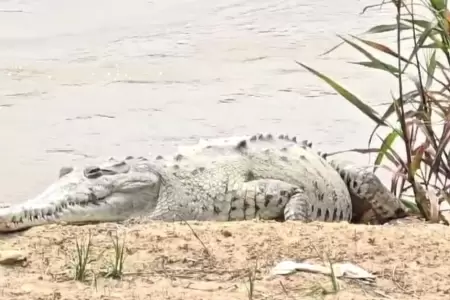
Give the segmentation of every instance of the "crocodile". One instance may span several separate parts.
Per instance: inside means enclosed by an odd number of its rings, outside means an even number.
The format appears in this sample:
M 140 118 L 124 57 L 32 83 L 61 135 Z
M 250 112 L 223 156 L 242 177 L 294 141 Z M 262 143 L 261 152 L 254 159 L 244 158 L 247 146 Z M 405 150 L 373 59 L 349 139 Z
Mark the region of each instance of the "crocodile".
M 234 221 L 251 219 L 336 222 L 343 221 L 359 223 L 370 222 L 381 224 L 407 215 L 407 208 L 388 191 L 373 173 L 362 168 L 334 160 L 327 162 L 327 155 L 313 149 L 310 141 L 301 141 L 287 135 L 257 134 L 248 136 L 199 141 L 196 145 L 180 147 L 175 155 L 166 156 L 128 157 L 121 159 L 111 158 L 98 164 L 79 167 L 61 167 L 59 178 L 39 195 L 20 204 L 0 209 L 0 232 L 5 233 L 18 231 L 41 225 L 56 223 L 71 224 L 82 224 L 104 222 L 123 222 L 127 224 L 159 220 L 163 221 L 186 220 Z

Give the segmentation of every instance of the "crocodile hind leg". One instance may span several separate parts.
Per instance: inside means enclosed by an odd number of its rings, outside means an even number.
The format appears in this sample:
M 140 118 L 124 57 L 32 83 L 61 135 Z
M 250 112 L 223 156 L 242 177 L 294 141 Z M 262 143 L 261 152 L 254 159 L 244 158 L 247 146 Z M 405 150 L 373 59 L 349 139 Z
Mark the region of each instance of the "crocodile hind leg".
M 230 221 L 235 220 L 246 220 L 256 218 L 268 220 L 291 220 L 308 222 L 316 220 L 325 221 L 335 221 L 348 220 L 351 212 L 345 213 L 336 208 L 322 207 L 319 202 L 315 202 L 302 188 L 284 181 L 272 179 L 261 179 L 246 182 L 229 194 L 230 198 L 225 202 L 229 203 L 228 214 L 226 220 Z
M 337 170 L 349 189 L 352 201 L 353 211 L 353 215 L 352 222 L 357 223 L 363 223 L 382 224 L 394 219 L 405 217 L 407 216 L 407 209 L 402 202 L 389 191 L 375 174 L 365 168 L 355 166 L 348 162 L 342 161 L 332 160 L 328 162 Z

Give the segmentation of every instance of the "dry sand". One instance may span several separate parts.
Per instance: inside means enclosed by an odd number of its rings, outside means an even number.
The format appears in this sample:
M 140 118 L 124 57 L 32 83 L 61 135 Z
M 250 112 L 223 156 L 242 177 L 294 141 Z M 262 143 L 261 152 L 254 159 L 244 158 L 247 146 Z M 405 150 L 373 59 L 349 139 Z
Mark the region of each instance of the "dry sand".
M 228 299 L 248 299 L 249 272 L 255 273 L 253 299 L 450 299 L 450 228 L 441 225 L 423 224 L 408 224 L 377 226 L 355 225 L 344 223 L 327 224 L 323 223 L 271 222 L 248 221 L 223 223 L 198 222 L 182 223 L 154 223 L 129 226 L 106 224 L 82 226 L 67 226 L 55 225 L 38 227 L 17 234 L 1 236 L 0 254 L 7 250 L 19 250 L 26 256 L 26 260 L 7 266 L 0 266 L 0 299 Z M 323 288 L 331 290 L 330 276 L 302 272 L 287 276 L 271 276 L 270 271 L 273 266 L 284 259 L 299 261 L 305 260 L 320 263 L 321 259 L 316 251 L 329 255 L 333 262 L 351 262 L 376 275 L 375 284 L 347 279 L 339 280 L 340 290 L 337 294 L 323 294 Z M 92 234 L 92 261 L 88 266 L 88 277 L 84 283 L 73 280 L 72 258 L 75 253 L 75 240 L 87 237 L 89 230 Z M 124 268 L 124 276 L 120 279 L 104 278 L 109 262 L 114 256 L 111 233 L 117 231 L 121 237 L 126 233 L 126 258 Z

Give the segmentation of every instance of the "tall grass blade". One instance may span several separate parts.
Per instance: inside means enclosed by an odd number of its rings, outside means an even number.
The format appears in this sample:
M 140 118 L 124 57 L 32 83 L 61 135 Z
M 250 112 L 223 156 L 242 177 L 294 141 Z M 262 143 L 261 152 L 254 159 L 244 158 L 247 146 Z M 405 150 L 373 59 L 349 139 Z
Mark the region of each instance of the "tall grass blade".
M 376 166 L 379 166 L 382 162 L 384 158 L 392 148 L 392 145 L 397 137 L 399 137 L 399 134 L 395 130 L 390 133 L 390 134 L 385 137 L 387 138 L 382 139 L 382 145 L 378 154 L 375 160 L 374 165 L 375 165 L 374 172 L 376 171 Z
M 422 45 L 421 49 L 441 49 L 446 46 L 441 42 L 439 41 L 434 41 L 433 43 Z
M 413 64 L 412 60 L 420 49 L 423 47 L 424 43 L 428 37 L 430 37 L 431 34 L 433 30 L 433 28 L 426 28 L 425 31 L 420 34 L 418 39 L 417 42 L 416 42 L 412 52 L 411 52 L 406 64 L 404 67 L 402 74 L 405 71 L 408 66 L 408 65 L 412 63 Z
M 334 46 L 330 49 L 319 55 L 320 56 L 324 56 L 332 52 L 341 46 L 345 44 L 345 42 L 342 42 L 338 44 L 339 45 Z
M 448 165 L 445 164 L 442 159 L 442 155 L 445 154 L 445 150 L 450 140 L 450 124 L 446 122 L 444 126 L 443 132 L 438 144 L 439 145 L 436 151 L 432 165 L 430 166 L 431 170 L 430 174 L 431 173 L 435 173 L 437 176 L 440 172 L 443 172 L 446 176 L 450 171 Z M 430 176 L 428 182 L 431 179 Z M 442 169 L 440 168 L 442 165 Z
M 427 90 L 430 89 L 431 85 L 432 85 L 435 72 L 437 64 L 436 61 L 436 51 L 434 50 L 431 55 L 430 59 L 427 64 L 427 78 L 426 82 L 425 87 Z
M 328 157 L 338 154 L 340 154 L 350 152 L 356 152 L 362 154 L 377 153 L 381 150 L 378 148 L 353 148 L 351 149 L 345 150 L 333 152 L 328 153 Z
M 360 46 L 353 42 L 345 38 L 340 36 L 341 39 L 345 42 L 353 47 L 370 60 L 370 65 L 366 65 L 368 66 L 382 70 L 384 70 L 393 75 L 396 76 L 399 72 L 398 68 L 394 66 L 387 64 L 376 58 L 366 50 Z
M 363 66 L 370 68 L 377 69 L 385 71 L 387 71 L 391 74 L 396 77 L 398 77 L 399 70 L 394 66 L 392 65 L 383 63 L 381 64 L 378 62 L 352 62 L 350 63 L 355 64 Z
M 311 68 L 297 61 L 295 62 L 313 74 L 320 78 L 333 88 L 337 92 L 352 104 L 358 108 L 362 112 L 377 124 L 387 126 L 387 125 L 378 115 L 378 113 L 369 106 L 363 102 L 357 97 L 341 86 L 328 77 L 317 71 Z
M 420 167 L 424 153 L 426 148 L 426 144 L 425 143 L 421 145 L 413 152 L 415 152 L 410 166 L 412 174 L 414 174 L 415 175 L 417 171 Z
M 379 43 L 364 39 L 354 36 L 352 36 L 352 37 L 365 44 L 373 48 L 391 56 L 397 59 L 400 59 L 405 62 L 408 63 L 408 61 L 407 59 L 403 57 L 398 55 L 398 53 L 397 53 L 388 47 Z

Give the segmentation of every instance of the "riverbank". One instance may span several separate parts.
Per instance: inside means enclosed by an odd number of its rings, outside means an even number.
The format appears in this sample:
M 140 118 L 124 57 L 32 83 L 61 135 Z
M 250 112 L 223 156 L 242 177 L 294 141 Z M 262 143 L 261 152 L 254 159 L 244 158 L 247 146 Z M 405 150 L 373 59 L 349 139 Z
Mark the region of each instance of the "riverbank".
M 126 227 L 115 224 L 104 224 L 84 226 L 64 226 L 56 225 L 37 227 L 18 234 L 1 236 L 0 254 L 12 250 L 19 251 L 25 259 L 0 268 L 0 299 L 200 299 L 251 299 L 248 294 L 249 282 L 253 283 L 253 299 L 359 299 L 442 299 L 450 294 L 450 280 L 447 263 L 450 256 L 450 232 L 446 226 L 427 224 L 408 224 L 377 226 L 368 226 L 343 223 L 327 224 L 315 222 L 309 224 L 248 221 L 224 223 L 199 222 L 185 223 L 155 223 Z M 334 295 L 330 276 L 301 272 L 286 276 L 272 276 L 269 271 L 282 260 L 308 261 L 322 264 L 319 255 L 328 255 L 332 262 L 350 262 L 375 275 L 377 279 L 373 284 L 347 279 L 339 280 L 340 291 Z M 76 239 L 81 242 L 89 236 L 90 231 L 92 244 L 89 256 L 93 261 L 87 265 L 86 278 L 83 283 L 73 279 L 76 260 Z M 115 257 L 113 243 L 116 231 L 118 233 L 119 249 L 125 236 L 125 258 L 122 277 L 118 279 L 104 278 L 111 269 L 109 264 Z

